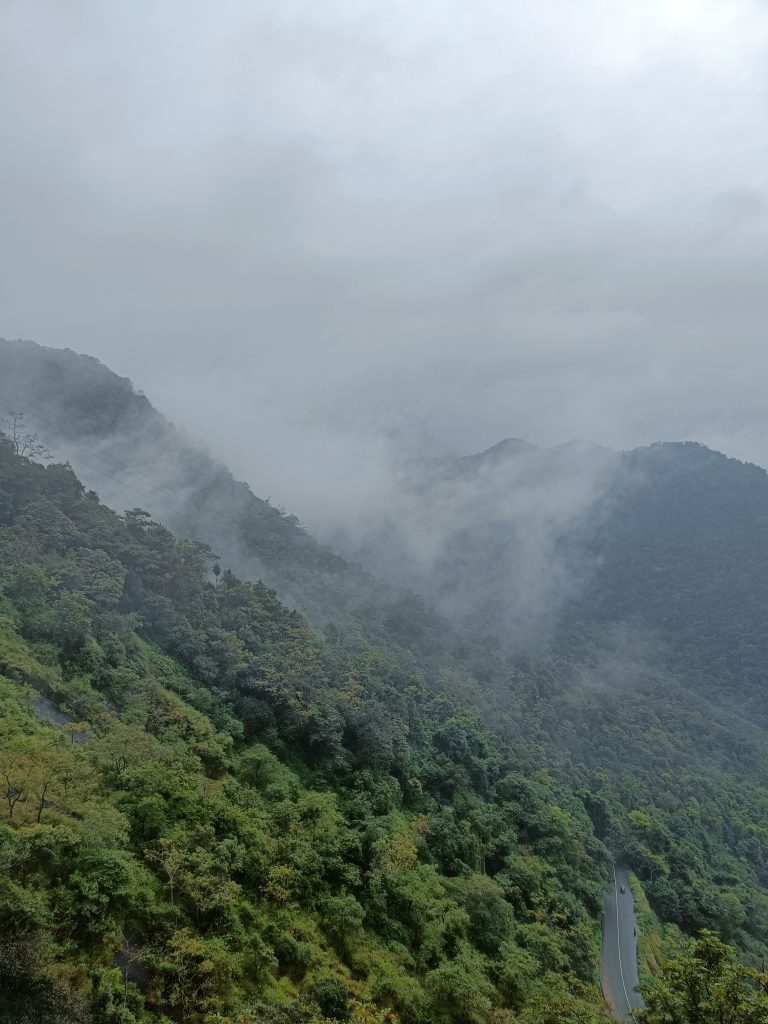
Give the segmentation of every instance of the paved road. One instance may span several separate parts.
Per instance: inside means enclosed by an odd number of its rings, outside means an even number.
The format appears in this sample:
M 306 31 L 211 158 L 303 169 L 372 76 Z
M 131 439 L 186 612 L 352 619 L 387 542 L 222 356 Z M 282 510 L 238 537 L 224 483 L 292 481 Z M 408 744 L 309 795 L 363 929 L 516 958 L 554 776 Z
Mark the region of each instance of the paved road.
M 612 888 L 605 894 L 603 933 L 601 955 L 601 979 L 604 994 L 618 1020 L 633 1021 L 630 1009 L 643 1007 L 643 1001 L 635 989 L 638 984 L 636 921 L 633 901 L 626 869 L 615 865 L 612 871 Z M 620 892 L 623 884 L 625 892 Z

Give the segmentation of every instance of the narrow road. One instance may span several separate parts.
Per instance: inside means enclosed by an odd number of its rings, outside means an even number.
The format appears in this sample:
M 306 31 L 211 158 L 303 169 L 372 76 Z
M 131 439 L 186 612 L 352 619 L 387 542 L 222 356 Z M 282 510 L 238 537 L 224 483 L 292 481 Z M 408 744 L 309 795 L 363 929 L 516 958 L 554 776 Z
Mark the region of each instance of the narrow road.
M 643 1007 L 643 1001 L 635 989 L 639 983 L 637 959 L 637 925 L 632 894 L 626 869 L 614 865 L 612 872 L 612 888 L 605 894 L 603 931 L 601 955 L 601 981 L 604 995 L 617 1019 L 621 1021 L 633 1021 L 630 1010 Z

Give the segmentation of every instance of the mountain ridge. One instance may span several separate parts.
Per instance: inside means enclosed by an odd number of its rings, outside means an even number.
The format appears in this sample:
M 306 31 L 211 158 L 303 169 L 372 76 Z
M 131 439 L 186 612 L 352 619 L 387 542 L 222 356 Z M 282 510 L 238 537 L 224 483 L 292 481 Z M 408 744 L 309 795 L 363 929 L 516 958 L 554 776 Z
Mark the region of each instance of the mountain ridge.
M 549 773 L 571 792 L 581 793 L 598 838 L 624 857 L 645 885 L 653 906 L 672 929 L 716 928 L 748 956 L 762 957 L 768 948 L 768 836 L 763 833 L 766 735 L 760 716 L 760 679 L 731 675 L 749 684 L 749 694 L 730 689 L 733 700 L 715 703 L 722 678 L 698 678 L 697 651 L 626 615 L 616 617 L 617 600 L 579 609 L 576 599 L 588 600 L 609 540 L 621 556 L 639 564 L 635 581 L 619 557 L 613 565 L 617 595 L 655 611 L 656 590 L 642 585 L 655 552 L 666 562 L 677 549 L 677 533 L 657 529 L 670 483 L 702 482 L 699 470 L 677 474 L 676 458 L 692 455 L 691 467 L 714 465 L 720 505 L 709 526 L 719 536 L 729 506 L 744 496 L 731 486 L 732 462 L 705 450 L 663 446 L 632 458 L 655 469 L 647 478 L 622 455 L 588 447 L 586 476 L 565 449 L 538 464 L 527 455 L 499 464 L 512 475 L 480 474 L 487 496 L 501 503 L 478 503 L 475 478 L 449 477 L 440 480 L 442 505 L 426 503 L 427 525 L 448 574 L 460 569 L 482 586 L 438 607 L 394 579 L 388 587 L 360 569 L 361 586 L 349 562 L 311 540 L 290 517 L 266 504 L 192 447 L 184 448 L 180 466 L 163 478 L 151 469 L 146 477 L 173 487 L 191 478 L 192 488 L 179 488 L 180 535 L 199 542 L 209 536 L 215 555 L 228 556 L 254 580 L 270 568 L 285 593 L 317 600 L 313 621 L 347 658 L 376 649 L 392 660 L 392 679 L 406 679 L 478 717 L 504 750 L 512 752 L 533 772 Z M 83 365 L 67 356 L 68 372 L 51 373 L 46 386 L 54 398 L 47 411 L 69 410 L 68 434 L 78 431 L 78 401 L 87 425 L 114 417 L 108 392 L 100 395 L 86 372 L 77 387 L 78 400 L 62 397 Z M 170 454 L 156 444 L 166 422 L 158 413 L 146 430 L 99 442 L 119 469 L 149 451 L 163 469 Z M 502 630 L 509 622 L 525 636 L 548 615 L 548 632 L 536 647 L 510 643 Z M 700 492 L 683 489 L 675 499 L 683 540 L 691 533 L 687 511 Z M 734 538 L 748 555 L 754 509 L 748 502 L 739 508 L 745 531 Z M 273 713 L 260 697 L 249 703 L 249 715 L 268 731 Z M 325 729 L 325 714 L 313 702 L 306 740 Z M 303 686 L 313 686 L 314 669 L 300 658 L 294 669 Z M 112 375 L 128 410 L 147 409 Z M 445 744 L 473 750 L 474 739 L 460 729 Z M 764 491 L 763 475 L 747 470 L 758 506 Z M 763 588 L 760 558 L 744 578 Z M 369 738 L 374 747 L 386 728 L 386 710 Z M 622 523 L 623 534 L 593 515 L 597 497 L 606 522 Z M 178 637 L 194 649 L 195 629 L 182 628 Z M 739 625 L 738 604 L 719 626 Z M 499 605 L 494 599 L 512 589 L 516 604 Z M 4 372 L 10 369 L 9 346 L 0 347 Z M 647 508 L 654 514 L 637 526 L 632 517 Z M 760 669 L 763 648 L 752 649 L 753 668 Z M 579 613 L 563 622 L 563 600 Z M 684 605 L 696 608 L 696 579 Z M 745 599 L 735 570 L 733 598 Z M 454 487 L 464 488 L 457 506 L 449 501 Z M 226 495 L 233 499 L 226 518 L 219 508 Z M 479 508 L 484 534 L 473 535 Z M 566 527 L 576 543 L 573 550 L 563 541 Z M 34 358 L 48 359 L 47 351 L 33 348 Z M 128 520 L 142 523 L 142 513 L 133 510 Z M 386 537 L 386 553 L 391 560 L 395 546 Z M 654 474 L 658 463 L 667 467 L 667 476 Z M 92 480 L 105 470 L 94 462 Z M 668 586 L 664 601 L 679 596 Z M 452 533 L 458 508 L 460 529 Z M 162 601 L 151 612 L 162 617 Z
M 0 397 L 8 407 L 22 411 L 43 441 L 60 448 L 89 486 L 100 492 L 106 502 L 119 510 L 135 505 L 137 496 L 175 530 L 203 541 L 216 536 L 222 558 L 239 563 L 241 569 L 275 587 L 290 605 L 304 608 L 318 624 L 324 624 L 321 607 L 343 616 L 351 610 L 345 588 L 371 601 L 371 580 L 367 573 L 309 535 L 296 518 L 255 495 L 246 482 L 238 481 L 224 465 L 191 441 L 153 407 L 144 394 L 93 357 L 40 346 L 32 342 L 10 342 L 0 338 L 0 359 L 7 369 Z M 309 567 L 299 586 L 296 565 Z
M 134 386 L 94 358 L 23 342 L 0 341 L 0 362 L 4 371 L 0 400 L 20 406 L 46 441 L 56 439 L 83 479 L 117 509 L 143 504 L 183 535 L 213 544 L 226 564 L 275 588 L 290 606 L 304 609 L 316 626 L 359 622 L 361 608 L 383 640 L 393 631 L 401 642 L 410 630 L 397 606 L 411 606 L 416 593 L 443 619 L 434 642 L 453 644 L 449 627 L 490 634 L 512 650 L 540 649 L 627 623 L 686 653 L 667 661 L 689 684 L 750 714 L 762 715 L 763 678 L 768 674 L 768 645 L 759 622 L 768 612 L 768 531 L 768 474 L 760 467 L 728 457 L 696 442 L 658 442 L 622 453 L 582 440 L 544 448 L 510 437 L 478 454 L 420 464 L 399 478 L 400 495 L 355 536 L 343 529 L 319 542 L 292 516 L 266 502 L 164 418 Z M 741 580 L 747 580 L 753 601 L 740 612 Z M 717 614 L 717 597 L 727 595 L 728 615 Z M 707 635 L 703 646 L 696 637 L 703 628 Z

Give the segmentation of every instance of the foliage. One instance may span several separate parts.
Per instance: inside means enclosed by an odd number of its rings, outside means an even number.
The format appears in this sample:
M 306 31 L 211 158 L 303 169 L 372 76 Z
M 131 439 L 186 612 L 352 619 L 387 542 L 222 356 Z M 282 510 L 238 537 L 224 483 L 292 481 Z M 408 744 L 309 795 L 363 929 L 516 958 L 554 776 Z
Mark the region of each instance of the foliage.
M 405 1020 L 432 1020 L 462 981 L 478 964 L 494 989 L 490 1014 L 515 1012 L 525 1020 L 580 1020 L 594 1010 L 594 970 L 604 844 L 633 866 L 667 932 L 715 929 L 752 964 L 768 955 L 768 765 L 762 684 L 765 673 L 765 473 L 693 445 L 660 445 L 621 457 L 624 472 L 573 536 L 562 538 L 566 557 L 578 548 L 595 570 L 579 600 L 568 605 L 554 647 L 535 656 L 510 655 L 493 629 L 500 616 L 486 578 L 515 570 L 508 528 L 495 523 L 482 554 L 469 536 L 458 538 L 455 561 L 480 574 L 487 600 L 474 615 L 469 633 L 439 618 L 424 600 L 382 586 L 308 537 L 294 518 L 264 502 L 179 436 L 140 394 L 93 359 L 0 341 L 4 365 L 44 436 L 56 438 L 114 493 L 127 472 L 131 502 L 139 488 L 183 535 L 209 540 L 220 559 L 202 546 L 178 541 L 139 509 L 118 519 L 87 494 L 67 466 L 39 467 L 0 451 L 0 673 L 16 688 L 27 682 L 66 711 L 87 741 L 77 764 L 94 770 L 70 793 L 70 830 L 94 800 L 130 820 L 124 855 L 147 873 L 170 917 L 158 934 L 169 942 L 171 923 L 196 935 L 229 935 L 234 967 L 225 1001 L 237 1008 L 269 1002 L 260 1019 L 312 1019 L 306 989 L 329 974 L 348 986 L 356 1006 L 394 1007 Z M 9 741 L 29 796 L 8 781 L 16 830 L 53 827 L 56 807 L 44 805 L 39 824 L 39 768 L 23 771 L 51 741 L 28 730 Z M 248 869 L 212 870 L 228 831 L 214 815 L 214 845 L 189 824 L 190 808 L 214 787 L 238 814 L 236 847 L 248 849 Z M 145 971 L 155 989 L 124 983 L 123 1004 L 143 1000 L 143 1013 L 180 1014 L 163 999 L 178 980 L 159 950 L 147 947 L 126 973 Z M 63 963 L 86 969 L 47 917 L 36 963 L 59 983 Z M 265 578 L 325 628 L 322 640 L 260 583 L 245 583 L 219 567 L 230 564 L 247 578 Z M 94 986 L 105 1005 L 115 998 L 106 973 Z M 248 907 L 235 921 L 224 912 L 235 898 Z M 237 934 L 260 940 L 251 956 Z M 100 970 L 114 962 L 102 948 Z
M 672 960 L 665 963 L 660 978 L 644 991 L 645 1009 L 637 1013 L 637 1019 L 644 1024 L 710 1024 L 716 1020 L 719 1024 L 764 1024 L 768 1017 L 768 974 L 740 964 L 731 949 L 725 945 L 711 932 L 703 931 L 699 940 Z
M 417 669 L 366 643 L 357 652 L 315 634 L 264 585 L 209 571 L 214 559 L 205 546 L 177 539 L 138 508 L 118 517 L 83 489 L 69 467 L 28 462 L 0 441 L 0 798 L 0 1014 L 4 1020 L 119 1021 L 400 1021 L 404 1024 L 508 1020 L 513 1010 L 545 1011 L 549 991 L 580 1006 L 583 1020 L 600 1019 L 595 950 L 606 854 L 581 800 L 542 771 L 528 771 L 512 750 L 500 748 L 472 713 L 430 689 Z

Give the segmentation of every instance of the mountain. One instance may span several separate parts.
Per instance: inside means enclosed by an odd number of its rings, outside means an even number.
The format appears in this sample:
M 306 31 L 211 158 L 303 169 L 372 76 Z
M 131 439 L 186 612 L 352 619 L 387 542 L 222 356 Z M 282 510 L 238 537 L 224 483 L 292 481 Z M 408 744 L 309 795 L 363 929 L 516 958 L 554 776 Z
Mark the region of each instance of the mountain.
M 608 859 L 580 796 L 502 748 L 473 715 L 381 650 L 367 647 L 354 655 L 318 637 L 264 585 L 244 582 L 228 570 L 215 578 L 211 550 L 175 536 L 138 510 L 119 517 L 85 489 L 66 464 L 40 465 L 16 454 L 13 439 L 0 436 L 0 1018 L 9 1024 L 147 1024 L 246 1021 L 250 1024 L 325 1024 L 329 1021 L 429 1024 L 567 1020 L 605 1024 L 598 983 L 599 912 Z
M 589 548 L 563 544 L 575 525 L 588 515 L 620 464 L 620 455 L 596 445 L 570 444 L 542 450 L 517 439 L 509 439 L 484 452 L 463 458 L 430 460 L 416 459 L 401 468 L 390 505 L 351 525 L 343 523 L 326 540 L 351 559 L 358 560 L 379 577 L 422 594 L 435 609 L 461 628 L 495 635 L 509 650 L 532 650 L 548 643 L 565 603 L 577 596 L 592 567 Z
M 535 650 L 555 644 L 578 645 L 578 636 L 609 636 L 620 628 L 641 635 L 667 668 L 700 692 L 759 717 L 764 716 L 763 686 L 768 670 L 768 636 L 762 626 L 768 615 L 768 474 L 695 444 L 659 444 L 623 454 L 580 441 L 542 450 L 512 437 L 477 455 L 415 463 L 403 468 L 391 505 L 351 530 L 343 523 L 320 544 L 291 515 L 265 501 L 176 429 L 129 383 L 92 358 L 23 342 L 0 341 L 0 406 L 20 410 L 57 457 L 69 460 L 83 480 L 115 508 L 144 507 L 184 536 L 211 544 L 225 565 L 273 587 L 290 606 L 304 610 L 315 625 L 357 621 L 365 610 L 365 628 L 408 645 L 408 616 L 402 616 L 403 588 L 422 596 L 444 621 L 428 622 L 436 644 L 454 642 L 444 622 L 497 638 L 508 650 Z
M 301 608 L 319 625 L 345 617 L 356 607 L 382 599 L 383 590 L 357 565 L 351 564 L 307 534 L 295 517 L 255 496 L 247 484 L 235 479 L 229 471 L 167 421 L 127 379 L 119 377 L 94 358 L 21 341 L 0 340 L 0 409 L 7 418 L 13 410 L 22 412 L 30 429 L 38 433 L 55 457 L 69 461 L 89 488 L 95 488 L 107 503 L 120 510 L 141 505 L 182 535 L 213 544 L 221 559 L 249 577 L 265 579 L 293 607 Z
M 768 668 L 768 475 L 764 469 L 725 456 L 696 443 L 660 443 L 620 454 L 582 441 L 541 450 L 513 438 L 476 455 L 423 463 L 402 477 L 395 513 L 351 531 L 340 529 L 333 539 L 338 547 L 373 570 L 420 593 L 457 624 L 491 631 L 509 650 L 564 649 L 575 655 L 583 641 L 606 643 L 619 632 L 642 640 L 653 660 L 701 694 L 768 724 L 765 699 Z M 426 530 L 431 530 L 429 547 L 419 543 Z
M 292 517 L 263 501 L 175 429 L 127 382 L 90 358 L 13 341 L 0 345 L 0 402 L 22 411 L 59 458 L 67 458 L 116 509 L 143 505 L 189 540 L 207 542 L 215 555 L 205 587 L 189 585 L 194 614 L 180 593 L 156 592 L 162 581 L 140 579 L 121 600 L 137 637 L 176 659 L 195 682 L 195 700 L 205 714 L 221 715 L 220 700 L 234 708 L 246 741 L 261 742 L 306 780 L 306 762 L 331 729 L 340 763 L 355 765 L 357 743 L 384 750 L 388 776 L 399 780 L 411 755 L 396 737 L 401 726 L 410 744 L 423 730 L 393 691 L 423 692 L 459 717 L 418 785 L 437 786 L 473 849 L 485 849 L 494 812 L 481 811 L 451 782 L 453 757 L 473 758 L 480 748 L 514 760 L 525 777 L 559 787 L 552 808 L 573 799 L 586 813 L 595 838 L 633 867 L 670 936 L 714 928 L 748 958 L 768 955 L 768 833 L 765 829 L 768 743 L 758 704 L 759 677 L 736 676 L 730 688 L 702 675 L 687 645 L 695 642 L 694 621 L 706 612 L 716 647 L 732 648 L 739 606 L 759 592 L 760 548 L 750 525 L 761 500 L 763 473 L 696 446 L 659 446 L 622 454 L 579 441 L 543 450 L 514 439 L 467 459 L 420 460 L 403 467 L 388 505 L 368 521 L 341 524 L 328 545 L 311 538 Z M 261 578 L 294 608 L 305 608 L 324 637 L 309 633 L 300 615 L 288 629 L 302 632 L 301 648 L 281 650 L 271 611 L 207 620 L 211 590 L 222 599 L 227 568 L 258 586 Z M 718 579 L 689 583 L 700 556 L 707 567 L 756 558 L 751 592 L 741 589 L 736 568 L 730 581 L 735 613 L 718 617 L 717 604 L 697 605 L 698 587 L 717 594 Z M 503 866 L 492 859 L 470 861 L 451 830 L 447 878 L 469 871 L 496 879 Z M 315 645 L 355 664 L 348 688 L 316 660 Z M 167 546 L 167 535 L 135 510 L 124 520 L 133 532 Z M 230 675 L 253 642 L 266 655 L 255 677 Z M 513 874 L 506 900 L 534 884 L 529 866 L 519 872 L 505 853 L 503 870 Z M 690 552 L 664 579 L 663 594 L 653 587 L 661 566 L 682 548 Z M 691 607 L 665 634 L 665 617 L 683 592 Z M 309 788 L 336 783 L 335 769 L 322 763 Z M 388 681 L 372 705 L 359 696 L 378 681 L 380 664 Z M 82 574 L 55 570 L 55 587 L 72 587 Z M 22 633 L 34 612 L 10 598 Z M 86 543 L 96 564 L 108 549 L 90 532 Z M 302 720 L 294 733 L 280 731 L 284 713 Z M 478 785 L 491 765 L 466 769 Z M 572 884 L 582 886 L 583 868 L 572 865 Z M 425 857 L 442 843 L 430 832 Z M 120 563 L 131 551 L 115 550 L 107 558 Z M 12 479 L 4 502 L 16 502 Z
M 659 642 L 665 664 L 698 692 L 742 710 L 749 717 L 768 724 L 765 698 L 768 693 L 768 524 L 768 474 L 762 468 L 730 458 L 696 443 L 662 443 L 623 454 L 619 471 L 571 540 L 588 550 L 596 570 L 563 616 L 563 629 L 611 629 L 628 622 Z

